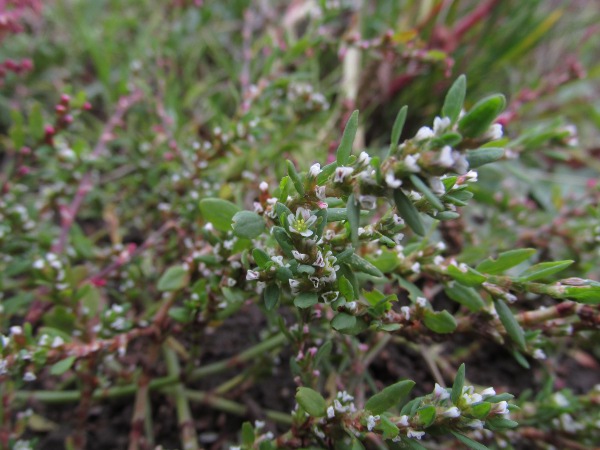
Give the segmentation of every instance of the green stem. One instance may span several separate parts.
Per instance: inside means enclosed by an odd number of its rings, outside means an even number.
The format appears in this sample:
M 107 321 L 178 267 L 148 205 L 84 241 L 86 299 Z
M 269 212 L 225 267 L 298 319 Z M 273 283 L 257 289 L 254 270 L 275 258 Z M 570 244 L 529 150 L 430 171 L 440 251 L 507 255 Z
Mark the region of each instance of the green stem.
M 278 334 L 258 344 L 235 356 L 194 370 L 187 379 L 190 381 L 196 381 L 207 376 L 219 373 L 243 363 L 247 362 L 259 356 L 264 353 L 280 346 L 287 340 L 284 334 Z M 18 391 L 14 393 L 14 400 L 22 402 L 33 401 L 52 404 L 77 402 L 80 398 L 80 392 L 75 390 L 58 392 L 41 390 L 39 391 Z M 94 400 L 112 399 L 133 396 L 136 392 L 138 388 L 137 384 L 129 384 L 122 386 L 118 386 L 106 389 L 97 389 L 92 396 Z M 164 377 L 154 379 L 149 384 L 149 391 L 159 390 L 175 384 L 179 382 L 179 377 L 169 375 Z
M 173 394 L 175 398 L 178 420 L 178 424 L 181 431 L 181 438 L 182 448 L 189 450 L 199 450 L 200 447 L 198 443 L 192 415 L 188 400 L 185 394 L 185 387 L 180 381 L 173 389 Z M 176 354 L 172 349 L 164 344 L 163 351 L 168 372 L 170 376 L 179 378 L 181 373 L 180 365 Z
M 248 408 L 242 404 L 218 397 L 210 393 L 200 391 L 186 390 L 186 395 L 189 400 L 201 403 L 222 411 L 239 416 L 246 416 L 248 413 Z M 272 410 L 263 410 L 266 418 L 272 421 L 285 425 L 292 425 L 292 419 L 291 415 Z

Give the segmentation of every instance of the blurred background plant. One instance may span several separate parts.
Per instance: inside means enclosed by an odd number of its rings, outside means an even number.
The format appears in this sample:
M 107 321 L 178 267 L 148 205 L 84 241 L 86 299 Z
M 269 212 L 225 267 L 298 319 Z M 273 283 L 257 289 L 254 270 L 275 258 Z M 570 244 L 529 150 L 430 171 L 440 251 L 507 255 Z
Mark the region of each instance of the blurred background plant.
M 354 148 L 383 158 L 397 111 L 409 105 L 401 143 L 439 115 L 447 90 L 461 72 L 468 76 L 467 110 L 485 95 L 502 92 L 508 105 L 498 120 L 505 134 L 496 144 L 506 149 L 503 160 L 479 169 L 478 182 L 468 186 L 474 197 L 455 220 L 441 221 L 431 237 L 445 244 L 444 256 L 470 266 L 509 249 L 536 248 L 536 262 L 574 260 L 562 275 L 600 280 L 600 190 L 599 185 L 600 73 L 597 38 L 600 11 L 596 1 L 437 0 L 415 1 L 190 1 L 56 0 L 48 2 L 0 1 L 0 253 L 1 320 L 4 362 L 22 356 L 18 372 L 0 365 L 4 403 L 0 442 L 8 446 L 95 448 L 149 448 L 156 444 L 175 447 L 196 442 L 206 446 L 235 445 L 242 418 L 269 419 L 268 431 L 284 431 L 292 422 L 294 367 L 286 361 L 306 342 L 330 339 L 336 343 L 333 355 L 320 369 L 324 374 L 340 374 L 357 363 L 374 364 L 368 375 L 344 378 L 346 384 L 373 392 L 403 377 L 417 381 L 417 395 L 429 394 L 440 379 L 450 381 L 463 360 L 475 382 L 516 393 L 524 428 L 480 439 L 491 445 L 537 448 L 599 445 L 592 432 L 598 382 L 597 308 L 580 331 L 576 315 L 539 326 L 569 336 L 543 341 L 548 358 L 523 369 L 502 346 L 488 347 L 457 334 L 446 342 L 414 342 L 402 335 L 385 342 L 378 333 L 349 337 L 321 327 L 305 338 L 281 338 L 276 314 L 265 310 L 254 291 L 244 292 L 220 272 L 219 255 L 243 253 L 243 244 L 215 237 L 199 200 L 218 196 L 250 210 L 271 196 L 262 183 L 274 189 L 288 172 L 287 158 L 305 172 L 311 164 L 333 162 L 343 128 L 354 109 L 361 110 Z M 524 293 L 513 307 L 516 314 L 557 305 L 551 297 Z M 304 323 L 304 311 L 283 307 L 287 324 Z M 324 388 L 334 397 L 339 390 L 333 376 Z M 442 438 L 423 443 L 432 447 L 453 445 Z M 413 281 L 422 289 L 434 282 L 426 276 Z M 241 369 L 218 377 L 239 358 Z M 126 400 L 106 402 L 99 389 L 114 389 L 106 396 Z M 318 369 L 305 361 L 302 376 Z M 51 401 L 68 404 L 54 409 L 43 406 Z M 46 360 L 63 364 L 39 370 Z M 68 402 L 79 402 L 76 415 Z M 184 270 L 166 270 L 181 263 Z

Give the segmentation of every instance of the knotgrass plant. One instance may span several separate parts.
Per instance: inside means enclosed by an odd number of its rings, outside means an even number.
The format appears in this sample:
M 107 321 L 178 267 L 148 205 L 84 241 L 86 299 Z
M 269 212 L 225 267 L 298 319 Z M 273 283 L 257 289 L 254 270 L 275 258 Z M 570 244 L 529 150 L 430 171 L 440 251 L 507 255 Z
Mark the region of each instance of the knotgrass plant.
M 167 445 L 178 434 L 178 448 L 195 449 L 208 445 L 265 450 L 279 448 L 518 448 L 588 448 L 598 443 L 598 386 L 577 386 L 559 365 L 572 361 L 597 369 L 600 286 L 598 279 L 599 194 L 596 168 L 573 125 L 559 116 L 553 102 L 572 112 L 581 96 L 568 90 L 563 100 L 547 100 L 563 87 L 591 88 L 582 65 L 573 54 L 567 69 L 558 68 L 534 85 L 520 65 L 538 51 L 535 46 L 562 17 L 564 10 L 548 11 L 541 2 L 377 2 L 360 6 L 337 2 L 300 2 L 269 8 L 259 2 L 174 2 L 167 7 L 152 1 L 62 2 L 39 9 L 31 2 L 11 2 L 26 26 L 6 51 L 35 61 L 27 77 L 6 76 L 2 100 L 0 235 L 2 304 L 0 445 L 6 448 L 49 448 L 45 436 L 56 434 L 67 449 L 96 448 L 90 422 L 98 408 L 111 414 L 119 403 L 129 405 L 126 436 L 105 445 L 141 449 Z M 539 378 L 525 385 L 496 373 L 506 364 Z M 213 411 L 242 418 L 234 432 L 221 429 Z M 262 404 L 264 382 L 286 394 L 280 403 Z M 517 87 L 506 84 L 509 101 L 494 86 L 507 72 L 520 80 Z M 165 439 L 159 412 L 165 406 L 175 417 Z M 393 353 L 424 362 L 394 369 Z M 53 408 L 69 411 L 69 430 L 63 430 Z M 242 342 L 219 358 L 210 357 L 237 340 Z

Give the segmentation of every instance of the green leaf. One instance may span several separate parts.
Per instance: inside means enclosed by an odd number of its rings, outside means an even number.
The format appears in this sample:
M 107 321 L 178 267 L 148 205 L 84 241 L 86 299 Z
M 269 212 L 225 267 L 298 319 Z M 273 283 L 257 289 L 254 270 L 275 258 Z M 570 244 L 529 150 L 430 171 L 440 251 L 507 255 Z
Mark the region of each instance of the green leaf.
M 418 176 L 413 174 L 409 177 L 412 183 L 417 190 L 420 191 L 434 208 L 439 211 L 444 211 L 444 206 L 440 200 Z
M 63 374 L 69 370 L 75 362 L 76 358 L 75 356 L 70 356 L 66 358 L 53 364 L 50 370 L 51 375 L 58 376 Z
M 417 411 L 420 421 L 424 427 L 429 427 L 434 421 L 436 417 L 436 409 L 434 405 L 430 405 L 422 408 Z
M 486 446 L 475 441 L 470 438 L 455 431 L 450 430 L 451 433 L 460 441 L 466 445 L 470 448 L 474 450 L 490 450 Z
M 347 163 L 349 158 L 352 151 L 352 147 L 358 127 L 358 110 L 355 110 L 350 117 L 346 125 L 338 148 L 336 154 L 336 160 L 338 166 L 343 166 Z
M 319 365 L 322 360 L 326 361 L 329 360 L 332 351 L 333 345 L 332 341 L 326 341 L 325 343 L 320 346 L 314 358 L 314 366 L 319 366 Z
M 399 428 L 388 418 L 384 415 L 382 415 L 378 424 L 376 428 L 382 432 L 382 437 L 385 439 L 392 439 L 396 437 L 399 433 Z
M 298 308 L 303 309 L 308 308 L 318 303 L 318 294 L 313 292 L 303 292 L 298 295 L 294 300 L 294 305 Z
M 269 311 L 273 310 L 279 302 L 280 294 L 280 289 L 278 283 L 271 283 L 266 286 L 264 293 L 264 298 L 265 308 Z
M 342 331 L 349 330 L 353 328 L 356 324 L 357 320 L 355 316 L 345 313 L 338 313 L 331 322 L 331 326 L 336 330 L 341 332 Z
M 404 219 L 410 228 L 417 234 L 421 236 L 425 236 L 425 230 L 420 216 L 418 211 L 414 205 L 410 200 L 403 192 L 400 188 L 395 189 L 393 194 L 395 203 L 400 216 Z
M 289 194 L 289 184 L 290 180 L 291 180 L 289 176 L 286 176 L 281 179 L 279 187 L 279 192 L 278 201 L 282 203 L 286 201 Z
M 315 270 L 314 266 L 301 264 L 302 265 L 298 265 L 297 272 L 300 273 L 305 273 L 309 275 L 309 276 L 314 274 Z
M 406 120 L 407 114 L 407 107 L 405 104 L 399 111 L 394 122 L 392 130 L 390 146 L 388 153 L 388 155 L 392 154 L 397 147 L 399 143 L 400 137 Z
M 188 271 L 184 267 L 177 265 L 169 268 L 160 278 L 157 285 L 157 289 L 160 291 L 174 291 L 182 288 L 188 285 L 189 281 Z
M 360 214 L 360 209 L 355 200 L 354 194 L 350 194 L 348 198 L 347 205 L 348 222 L 350 227 L 351 236 L 352 244 L 356 247 L 358 243 L 358 233 Z
M 244 422 L 242 425 L 242 444 L 245 448 L 249 448 L 254 443 L 255 439 L 255 432 L 253 427 L 250 422 Z
M 322 167 L 321 172 L 317 177 L 317 185 L 321 185 L 326 182 L 333 173 L 337 167 L 337 163 L 336 162 L 332 162 L 332 163 L 326 165 L 326 166 Z
M 543 262 L 530 267 L 519 275 L 517 279 L 520 282 L 529 282 L 549 277 L 550 276 L 562 271 L 574 263 L 574 260 L 563 260 L 565 261 L 547 262 Z
M 497 416 L 495 416 L 486 420 L 486 427 L 493 431 L 510 429 L 518 427 L 518 423 L 512 420 Z
M 372 264 L 355 253 L 353 253 L 348 260 L 348 264 L 357 271 L 362 272 L 375 277 L 384 277 L 384 274 L 376 267 Z
M 486 417 L 489 413 L 491 409 L 492 405 L 490 402 L 486 401 L 473 405 L 471 408 L 471 414 L 475 417 L 479 419 Z
M 398 405 L 410 392 L 416 383 L 411 380 L 403 380 L 387 387 L 378 393 L 369 398 L 365 405 L 365 409 L 369 411 L 374 415 L 381 414 L 389 409 Z
M 252 251 L 252 255 L 254 260 L 259 267 L 261 268 L 265 268 L 265 267 L 271 260 L 267 253 L 263 251 L 264 250 L 258 248 L 254 248 Z
M 521 350 L 525 351 L 526 348 L 524 332 L 508 306 L 503 301 L 495 299 L 494 304 L 500 320 L 510 337 L 517 345 Z
M 235 214 L 232 219 L 233 225 L 233 233 L 237 236 L 242 238 L 253 239 L 261 235 L 265 229 L 265 223 L 263 218 L 259 215 L 250 211 L 240 211 Z
M 295 397 L 298 404 L 312 417 L 321 417 L 325 416 L 326 410 L 326 403 L 324 398 L 316 391 L 307 387 L 299 387 Z
M 437 333 L 443 334 L 450 333 L 454 332 L 457 326 L 456 320 L 454 318 L 449 312 L 445 310 L 437 312 L 433 311 L 427 308 L 424 313 L 424 323 L 427 328 Z
M 486 132 L 490 126 L 500 113 L 504 110 L 506 103 L 505 97 L 499 93 L 485 98 L 476 103 L 458 122 L 458 129 L 463 135 L 474 138 L 479 136 Z
M 463 363 L 459 368 L 456 374 L 453 385 L 451 393 L 451 399 L 453 404 L 457 405 L 462 396 L 465 378 L 465 364 Z
M 217 230 L 225 232 L 231 230 L 232 219 L 236 213 L 240 211 L 239 207 L 229 201 L 217 198 L 207 198 L 201 200 L 199 204 L 200 210 L 202 215 L 206 221 L 211 223 Z
M 466 271 L 464 272 L 454 265 L 449 265 L 446 270 L 447 274 L 460 283 L 466 286 L 471 287 L 475 287 L 480 285 L 488 279 L 486 277 L 477 271 L 467 266 Z
M 600 286 L 588 285 L 586 286 L 572 286 L 566 287 L 565 291 L 566 297 L 586 304 L 595 305 L 600 304 Z
M 338 289 L 343 297 L 349 302 L 353 301 L 356 297 L 355 298 L 355 293 L 351 283 L 346 277 L 342 275 L 338 280 Z
M 464 286 L 457 282 L 451 286 L 447 286 L 444 290 L 448 297 L 457 302 L 465 306 L 473 312 L 480 311 L 485 305 L 479 293 L 473 288 Z
M 450 88 L 446 96 L 442 109 L 442 116 L 450 118 L 452 124 L 454 124 L 458 118 L 464 103 L 466 92 L 466 76 L 463 74 L 458 77 Z
M 36 102 L 32 107 L 29 117 L 29 129 L 34 139 L 40 141 L 44 136 L 45 132 L 44 125 L 44 121 L 40 104 Z
M 296 249 L 291 239 L 287 233 L 283 228 L 277 226 L 271 227 L 271 234 L 276 240 L 287 257 L 293 258 L 292 250 Z
M 293 183 L 296 190 L 300 196 L 304 196 L 305 192 L 304 187 L 299 175 L 296 170 L 294 164 L 289 160 L 287 160 L 287 168 L 288 174 Z
M 500 159 L 504 156 L 504 148 L 499 148 L 487 147 L 474 150 L 468 150 L 466 153 L 466 157 L 469 164 L 469 168 L 474 169 L 482 166 L 496 161 Z
M 510 250 L 499 254 L 496 260 L 489 258 L 480 263 L 476 268 L 479 272 L 495 275 L 502 273 L 506 270 L 518 265 L 527 260 L 534 254 L 537 253 L 535 249 L 526 248 L 528 249 L 522 249 Z
M 194 316 L 190 312 L 190 310 L 186 307 L 171 307 L 168 311 L 168 315 L 173 319 L 178 322 L 183 323 L 189 323 L 193 320 Z
M 487 402 L 494 403 L 498 403 L 502 401 L 508 401 L 514 398 L 514 395 L 513 395 L 509 393 L 501 393 L 503 394 L 498 394 L 494 396 L 486 397 L 485 401 Z
M 385 249 L 381 249 L 381 253 L 379 255 L 372 257 L 368 257 L 367 260 L 383 273 L 390 273 L 395 270 L 398 266 L 400 262 L 398 256 L 396 252 L 390 251 Z

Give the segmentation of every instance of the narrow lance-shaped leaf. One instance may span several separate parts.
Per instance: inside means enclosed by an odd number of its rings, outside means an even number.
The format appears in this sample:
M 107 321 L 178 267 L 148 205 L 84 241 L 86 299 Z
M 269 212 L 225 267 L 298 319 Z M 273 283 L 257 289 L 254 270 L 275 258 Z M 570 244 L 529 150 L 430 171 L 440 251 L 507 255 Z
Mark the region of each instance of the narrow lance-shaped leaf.
M 299 174 L 298 174 L 294 165 L 290 160 L 287 160 L 287 168 L 288 174 L 293 183 L 296 190 L 300 196 L 303 196 L 305 192 L 304 187 Z
M 410 200 L 403 192 L 400 188 L 394 189 L 394 200 L 400 216 L 404 219 L 410 228 L 417 234 L 421 236 L 425 236 L 425 230 L 418 211 L 414 205 Z
M 270 258 L 267 253 L 263 251 L 264 250 L 258 248 L 254 248 L 252 251 L 252 255 L 257 265 L 262 268 L 265 267 L 268 262 L 271 261 Z
M 502 301 L 497 299 L 493 301 L 501 322 L 512 340 L 516 343 L 521 350 L 525 350 L 526 346 L 525 341 L 524 332 L 508 306 Z
M 489 147 L 474 150 L 470 150 L 466 152 L 466 157 L 470 168 L 474 169 L 482 166 L 496 161 L 500 159 L 504 156 L 504 149 L 501 148 Z
M 536 253 L 536 249 L 517 249 L 504 252 L 499 254 L 496 260 L 490 258 L 479 264 L 476 268 L 479 272 L 490 274 L 499 274 L 510 268 L 511 268 L 529 259 L 532 255 Z
M 459 131 L 464 135 L 468 137 L 478 137 L 487 131 L 498 115 L 503 111 L 506 104 L 505 96 L 498 94 L 484 98 L 473 106 L 468 113 L 459 120 L 458 125 Z
M 280 293 L 280 289 L 277 283 L 271 283 L 266 286 L 265 290 L 264 295 L 265 308 L 269 311 L 274 309 L 277 305 L 279 301 Z
M 442 109 L 442 115 L 451 119 L 451 123 L 455 123 L 458 118 L 464 103 L 466 92 L 466 76 L 463 74 L 458 77 L 450 88 L 446 96 Z
M 485 304 L 478 292 L 473 288 L 464 286 L 458 283 L 454 283 L 454 285 L 446 287 L 444 291 L 451 299 L 465 306 L 473 312 L 481 311 L 485 305 Z
M 416 189 L 420 191 L 434 208 L 439 211 L 444 211 L 444 207 L 441 201 L 417 175 L 411 175 L 410 179 Z
M 362 272 L 375 277 L 383 277 L 384 275 L 379 269 L 365 259 L 354 253 L 350 257 L 348 264 L 353 268 L 358 271 Z
M 446 310 L 436 312 L 429 309 L 426 309 L 424 315 L 424 323 L 427 328 L 437 333 L 441 334 L 452 333 L 456 329 L 457 325 L 456 321 L 452 315 Z
M 369 398 L 365 405 L 365 409 L 372 412 L 375 415 L 383 413 L 393 407 L 398 406 L 401 401 L 408 395 L 416 383 L 411 380 L 403 380 L 387 387 L 378 393 Z
M 401 134 L 406 120 L 407 114 L 407 106 L 403 106 L 398 113 L 393 126 L 392 130 L 390 146 L 388 153 L 389 156 L 398 145 Z
M 348 198 L 347 205 L 347 209 L 348 221 L 350 228 L 352 244 L 356 247 L 358 243 L 358 233 L 360 214 L 360 209 L 356 202 L 354 194 L 351 194 Z
M 451 399 L 453 404 L 457 405 L 462 395 L 464 385 L 465 377 L 465 364 L 463 363 L 459 368 L 456 374 L 451 393 Z
M 338 165 L 341 166 L 345 165 L 348 161 L 349 158 L 352 151 L 352 147 L 358 127 L 358 110 L 355 110 L 350 117 L 345 127 L 336 155 L 336 160 Z
M 519 275 L 518 280 L 520 282 L 529 282 L 545 278 L 562 271 L 574 263 L 574 260 L 563 260 L 565 261 L 543 262 L 532 266 Z
M 450 432 L 460 441 L 466 445 L 470 448 L 474 450 L 490 450 L 486 446 L 475 441 L 466 436 L 459 433 L 451 430 Z

